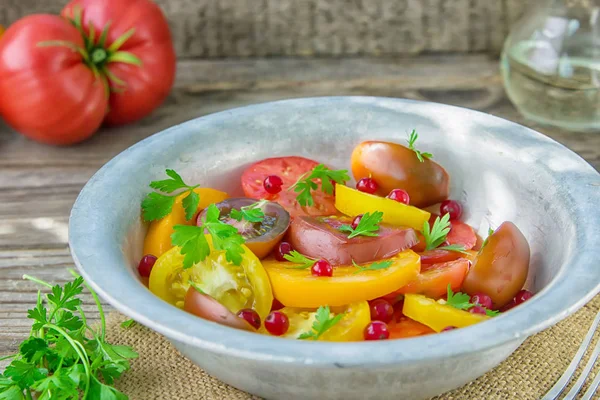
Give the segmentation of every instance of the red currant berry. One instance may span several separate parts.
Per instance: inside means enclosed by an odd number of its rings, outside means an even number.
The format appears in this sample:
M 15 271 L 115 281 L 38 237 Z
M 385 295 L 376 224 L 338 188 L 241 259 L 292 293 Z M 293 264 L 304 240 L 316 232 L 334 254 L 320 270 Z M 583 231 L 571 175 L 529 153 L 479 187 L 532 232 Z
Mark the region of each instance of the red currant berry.
M 470 301 L 472 304 L 479 305 L 487 309 L 491 309 L 493 308 L 492 299 L 488 296 L 485 294 L 481 293 L 477 293 L 471 297 Z
M 356 229 L 360 222 L 363 216 L 363 214 L 359 214 L 361 215 L 357 215 L 352 221 L 351 226 L 352 229 Z
M 241 309 L 237 314 L 237 316 L 245 320 L 256 329 L 260 329 L 261 322 L 260 317 L 256 311 L 252 309 Z
M 271 175 L 266 177 L 263 183 L 264 189 L 270 194 L 275 194 L 279 193 L 282 189 L 283 181 L 279 176 L 275 175 Z
M 462 207 L 460 203 L 456 201 L 452 200 L 446 200 L 441 203 L 440 208 L 440 212 L 442 216 L 449 212 L 449 220 L 458 220 L 462 214 Z
M 264 326 L 269 333 L 276 336 L 280 336 L 286 333 L 289 328 L 289 321 L 287 316 L 283 313 L 279 311 L 272 311 L 266 318 L 264 322 Z
M 326 260 L 325 259 L 321 259 L 317 261 L 316 261 L 311 268 L 311 272 L 313 276 L 324 277 L 331 277 L 333 274 L 333 268 L 330 263 Z
M 158 258 L 153 255 L 149 254 L 146 254 L 140 261 L 138 267 L 138 269 L 140 276 L 145 277 L 149 277 L 152 269 L 157 259 Z
M 393 189 L 387 196 L 387 198 L 391 199 L 404 204 L 409 204 L 410 200 L 409 194 L 404 190 L 402 189 Z
M 387 323 L 391 321 L 394 315 L 394 309 L 392 305 L 387 301 L 383 299 L 376 299 L 370 303 L 371 321 L 381 321 Z
M 364 340 L 384 340 L 389 338 L 390 334 L 386 323 L 379 321 L 373 321 L 368 324 L 364 331 Z
M 523 289 L 518 292 L 514 299 L 515 305 L 519 305 L 533 297 L 533 295 L 530 291 L 526 290 Z
M 277 261 L 287 261 L 284 256 L 290 253 L 293 249 L 290 243 L 286 242 L 281 242 L 275 250 L 274 252 L 274 256 Z
M 362 178 L 357 182 L 356 187 L 359 191 L 371 194 L 373 194 L 377 191 L 379 187 L 377 183 L 374 179 L 370 178 Z

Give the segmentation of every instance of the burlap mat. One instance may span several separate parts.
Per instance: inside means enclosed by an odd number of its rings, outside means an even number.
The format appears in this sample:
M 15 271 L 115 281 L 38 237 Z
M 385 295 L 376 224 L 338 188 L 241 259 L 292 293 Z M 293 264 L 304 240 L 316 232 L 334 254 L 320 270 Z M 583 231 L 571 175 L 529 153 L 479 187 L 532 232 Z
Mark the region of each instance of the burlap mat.
M 574 315 L 553 327 L 527 340 L 509 359 L 487 374 L 461 388 L 437 397 L 436 400 L 476 399 L 494 400 L 499 399 L 522 400 L 538 400 L 547 392 L 562 374 L 574 356 L 600 307 L 600 295 Z M 108 338 L 109 342 L 131 345 L 141 356 L 132 363 L 132 369 L 126 373 L 116 386 L 133 400 L 144 399 L 178 400 L 183 399 L 205 399 L 209 400 L 234 399 L 243 400 L 256 398 L 227 385 L 210 376 L 186 359 L 161 336 L 144 327 L 137 325 L 128 329 L 121 328 L 120 324 L 126 317 L 115 313 L 108 318 Z M 593 372 L 600 370 L 599 362 Z M 591 352 L 587 352 L 584 362 Z M 592 381 L 588 378 L 586 386 Z

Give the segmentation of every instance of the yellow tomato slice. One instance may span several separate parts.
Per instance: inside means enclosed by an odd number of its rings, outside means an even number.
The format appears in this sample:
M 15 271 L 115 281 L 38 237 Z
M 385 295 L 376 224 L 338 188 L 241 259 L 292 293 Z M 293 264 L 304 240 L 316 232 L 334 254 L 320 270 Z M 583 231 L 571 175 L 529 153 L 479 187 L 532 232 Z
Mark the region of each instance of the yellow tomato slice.
M 489 319 L 490 317 L 480 314 L 474 314 L 467 311 L 461 310 L 448 305 L 439 303 L 434 300 L 421 295 L 411 294 L 406 294 L 404 298 L 403 314 L 408 317 L 423 324 L 428 326 L 437 332 L 441 331 L 445 328 L 451 326 L 460 328 L 475 324 Z
M 346 266 L 334 267 L 333 277 L 317 277 L 312 275 L 310 269 L 294 269 L 295 264 L 288 262 L 280 262 L 270 258 L 263 260 L 263 264 L 269 276 L 275 297 L 284 305 L 289 307 L 310 308 L 316 308 L 322 305 L 341 306 L 364 300 L 369 300 L 386 295 L 409 283 L 416 278 L 420 270 L 420 257 L 410 249 L 396 255 L 388 260 L 393 262 L 390 268 L 358 272 L 355 266 Z
M 344 185 L 337 184 L 335 190 L 335 206 L 337 210 L 349 216 L 354 216 L 368 212 L 373 212 L 378 211 L 383 212 L 383 222 L 400 226 L 407 226 L 418 230 L 422 230 L 424 222 L 428 221 L 431 214 L 428 212 L 412 206 L 406 205 L 390 199 L 362 192 Z
M 171 236 L 173 233 L 173 226 L 178 224 L 185 225 L 191 225 L 196 223 L 194 219 L 187 221 L 185 217 L 185 212 L 182 203 L 183 198 L 188 195 L 184 193 L 177 197 L 170 214 L 160 220 L 152 221 L 149 227 L 144 243 L 143 254 L 151 254 L 158 257 L 173 247 L 171 243 Z M 197 188 L 193 190 L 200 196 L 200 201 L 198 207 L 198 212 L 211 204 L 220 202 L 228 198 L 227 193 L 209 188 Z
M 212 239 L 209 234 L 205 236 L 211 248 L 211 253 L 206 259 L 187 269 L 183 269 L 183 258 L 178 247 L 174 247 L 158 258 L 151 272 L 149 280 L 149 290 L 162 299 L 178 307 L 183 308 L 185 295 L 190 286 L 189 281 L 193 281 L 205 292 L 234 313 L 244 308 L 250 308 L 255 309 L 263 320 L 269 314 L 273 300 L 273 295 L 268 276 L 259 259 L 245 246 L 241 265 L 237 266 L 227 261 L 224 251 L 215 250 L 212 245 Z
M 365 328 L 371 321 L 369 304 L 365 301 L 360 301 L 344 307 L 331 308 L 330 319 L 340 313 L 345 313 L 343 318 L 337 323 L 320 336 L 317 340 L 322 341 L 334 341 L 338 342 L 359 341 L 363 341 L 363 332 Z M 290 325 L 288 331 L 282 337 L 296 339 L 303 333 L 311 331 L 316 315 L 316 310 L 312 309 L 288 307 L 284 307 L 281 311 L 288 317 Z

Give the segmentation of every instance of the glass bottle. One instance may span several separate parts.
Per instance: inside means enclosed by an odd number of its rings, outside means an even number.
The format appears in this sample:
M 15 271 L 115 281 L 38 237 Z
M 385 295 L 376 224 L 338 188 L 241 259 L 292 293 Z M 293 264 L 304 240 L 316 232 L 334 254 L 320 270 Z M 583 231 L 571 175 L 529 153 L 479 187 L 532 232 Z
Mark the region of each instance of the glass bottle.
M 575 131 L 600 130 L 600 0 L 537 0 L 526 14 L 515 24 L 505 42 L 501 59 L 501 67 L 507 94 L 518 110 L 526 117 L 536 122 Z

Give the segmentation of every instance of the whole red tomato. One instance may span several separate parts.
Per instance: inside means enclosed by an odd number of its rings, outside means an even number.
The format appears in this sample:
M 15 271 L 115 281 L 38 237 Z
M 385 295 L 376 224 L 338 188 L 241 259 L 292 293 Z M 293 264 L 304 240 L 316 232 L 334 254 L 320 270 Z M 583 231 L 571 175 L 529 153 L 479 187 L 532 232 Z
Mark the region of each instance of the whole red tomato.
M 139 119 L 151 112 L 165 99 L 173 83 L 175 72 L 175 55 L 167 22 L 159 7 L 149 0 L 72 0 L 62 12 L 62 17 L 50 15 L 32 15 L 19 20 L 8 29 L 0 42 L 0 113 L 8 124 L 28 137 L 50 144 L 69 144 L 78 142 L 91 136 L 103 122 L 114 124 L 128 123 Z

